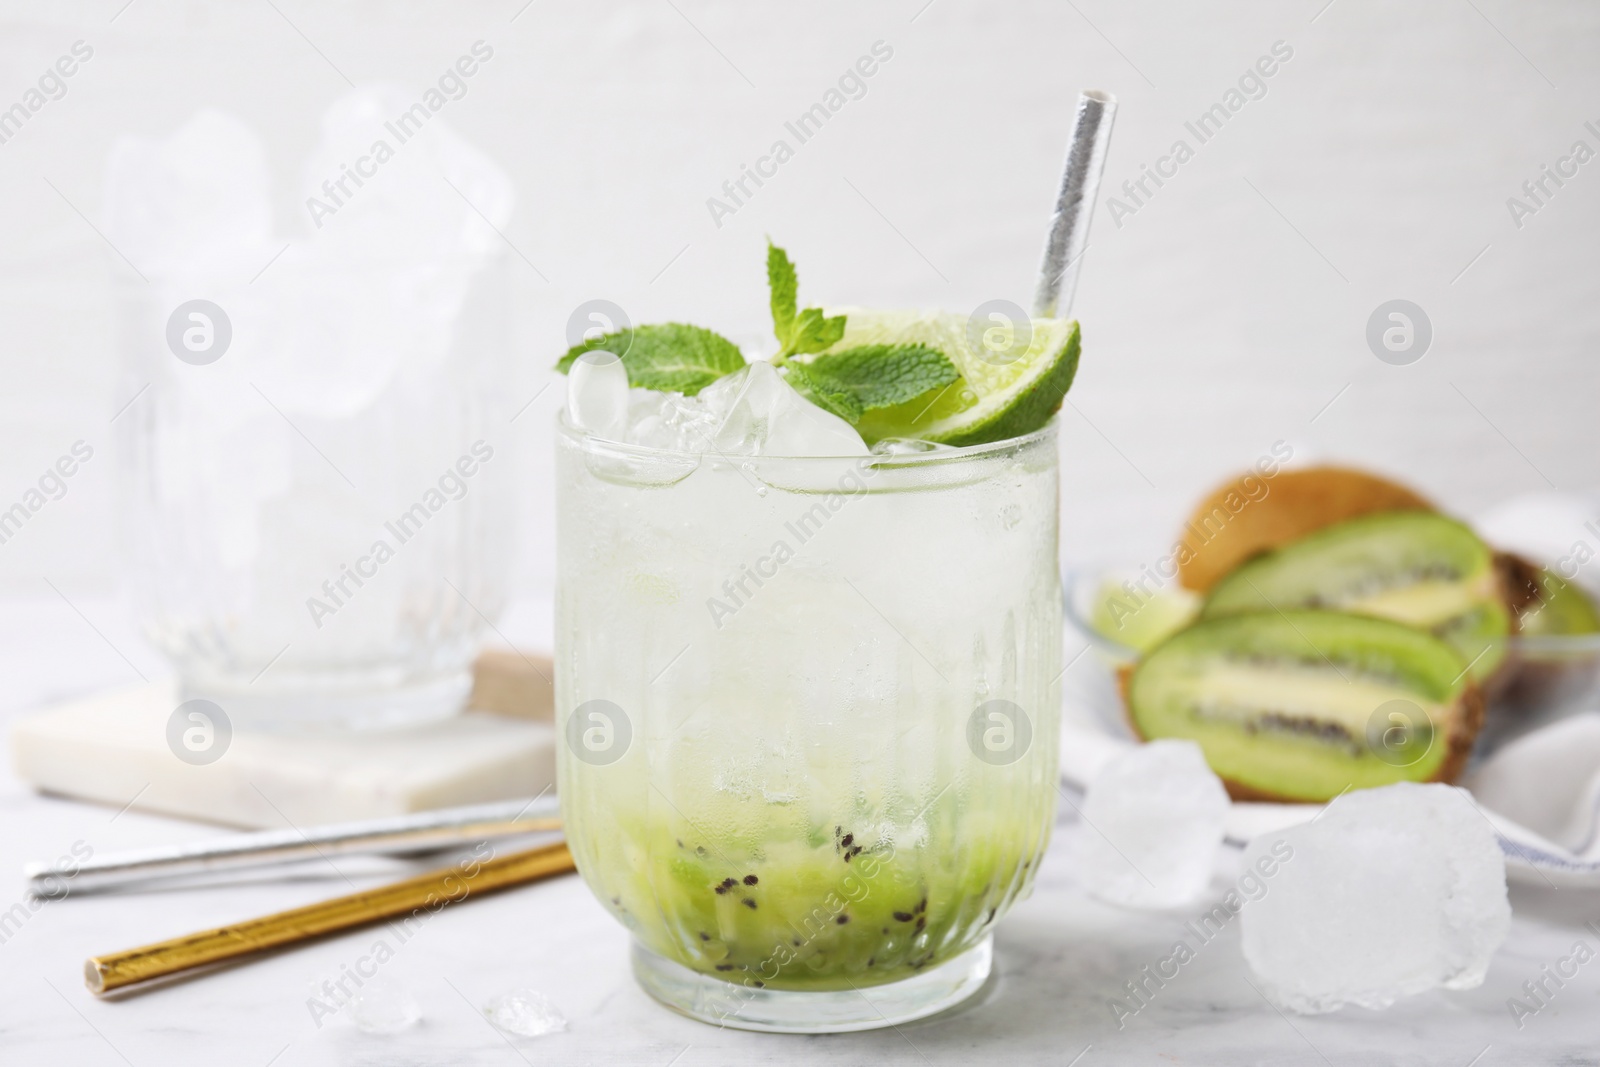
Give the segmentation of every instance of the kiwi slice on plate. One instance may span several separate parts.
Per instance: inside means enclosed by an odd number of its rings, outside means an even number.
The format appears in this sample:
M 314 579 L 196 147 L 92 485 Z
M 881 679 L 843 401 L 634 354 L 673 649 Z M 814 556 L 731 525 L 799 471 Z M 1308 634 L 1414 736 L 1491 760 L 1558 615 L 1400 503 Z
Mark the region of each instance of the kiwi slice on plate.
M 1185 588 L 1205 593 L 1239 564 L 1263 551 L 1273 549 L 1336 523 L 1370 513 L 1406 510 L 1436 510 L 1428 501 L 1405 486 L 1366 471 L 1332 466 L 1319 466 L 1270 474 L 1251 470 L 1218 487 L 1196 507 L 1184 529 L 1179 556 L 1179 580 Z
M 1489 729 L 1493 741 L 1503 741 L 1545 722 L 1550 714 L 1582 706 L 1600 685 L 1600 609 L 1584 589 L 1522 557 L 1501 552 L 1497 557 L 1507 601 L 1517 633 L 1504 671 L 1496 680 Z
M 1509 553 L 1501 553 L 1495 559 L 1503 577 L 1508 606 L 1515 616 L 1517 632 L 1531 637 L 1588 634 L 1600 632 L 1600 611 L 1585 591 L 1563 579 L 1548 569 Z
M 1213 618 L 1235 613 L 1294 608 L 1327 609 L 1386 618 L 1428 630 L 1455 649 L 1474 680 L 1483 684 L 1503 662 L 1511 623 L 1492 551 L 1465 524 L 1435 513 L 1410 510 L 1366 515 L 1333 525 L 1242 564 L 1213 587 L 1202 610 L 1202 617 Z
M 1321 802 L 1352 788 L 1376 787 L 1401 781 L 1450 781 L 1462 770 L 1483 717 L 1483 698 L 1452 647 L 1425 631 L 1393 621 L 1338 612 L 1292 609 L 1203 620 L 1166 640 L 1127 673 L 1124 683 L 1131 724 L 1144 739 L 1179 738 L 1195 741 L 1235 798 Z
M 1600 615 L 1593 600 L 1579 587 L 1566 581 L 1547 570 L 1542 570 L 1538 582 L 1539 590 L 1537 603 L 1519 616 L 1520 630 L 1526 635 L 1579 635 L 1600 632 Z

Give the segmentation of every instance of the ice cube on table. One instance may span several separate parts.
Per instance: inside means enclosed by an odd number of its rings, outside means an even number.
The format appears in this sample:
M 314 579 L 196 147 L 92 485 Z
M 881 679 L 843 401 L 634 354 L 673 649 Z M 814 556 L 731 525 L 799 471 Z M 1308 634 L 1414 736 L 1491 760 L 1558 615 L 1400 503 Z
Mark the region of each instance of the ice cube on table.
M 1491 957 L 1507 935 L 1510 919 L 1504 860 L 1495 831 L 1463 790 L 1441 784 L 1401 783 L 1381 788 L 1355 791 L 1338 798 L 1310 823 L 1257 837 L 1246 850 L 1246 864 L 1266 861 L 1276 869 L 1260 898 L 1246 903 L 1242 912 L 1242 948 L 1262 993 L 1276 1006 L 1304 1013 L 1327 1013 L 1348 1004 L 1381 1009 L 1404 997 L 1434 988 L 1469 989 L 1482 984 Z
M 484 1014 L 495 1027 L 505 1032 L 519 1036 L 535 1037 L 565 1030 L 568 1023 L 563 1013 L 544 994 L 528 989 L 520 989 L 498 997 L 483 1007 Z
M 1130 907 L 1161 908 L 1183 905 L 1197 898 L 1210 882 L 1229 807 L 1227 793 L 1195 742 L 1157 739 L 1115 756 L 1090 784 L 1080 812 L 1084 822 L 1077 856 L 1079 879 L 1091 894 L 1107 902 Z
M 707 408 L 721 417 L 713 442 L 714 450 L 723 454 L 783 457 L 837 457 L 869 454 L 863 439 L 849 423 L 808 401 L 795 390 L 770 363 L 758 360 L 706 387 L 700 395 Z
M 358 1029 L 368 1034 L 393 1034 L 405 1029 L 421 1019 L 421 1010 L 417 1001 L 409 992 L 385 980 L 367 981 L 348 1003 L 351 1020 Z
M 602 439 L 623 441 L 629 416 L 629 390 L 627 373 L 619 357 L 613 353 L 601 350 L 594 350 L 582 354 L 569 368 L 567 388 L 567 415 L 575 426 Z

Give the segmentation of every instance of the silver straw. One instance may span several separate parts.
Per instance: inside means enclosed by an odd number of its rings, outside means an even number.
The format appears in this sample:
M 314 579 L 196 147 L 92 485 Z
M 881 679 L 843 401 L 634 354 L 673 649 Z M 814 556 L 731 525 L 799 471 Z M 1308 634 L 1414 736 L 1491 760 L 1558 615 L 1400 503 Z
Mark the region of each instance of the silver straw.
M 475 839 L 560 829 L 558 799 L 543 796 L 532 799 L 514 800 L 299 829 L 247 833 L 178 845 L 133 850 L 92 857 L 68 871 L 35 861 L 24 866 L 28 892 L 37 897 L 54 898 L 107 889 L 139 881 L 202 874 L 337 855 L 410 852 L 439 848 Z
M 1034 301 L 1033 315 L 1046 318 L 1067 317 L 1075 294 L 1079 261 L 1087 246 L 1087 239 L 1116 109 L 1115 97 L 1100 90 L 1085 90 L 1078 97 L 1076 116 L 1059 195 L 1055 206 Z

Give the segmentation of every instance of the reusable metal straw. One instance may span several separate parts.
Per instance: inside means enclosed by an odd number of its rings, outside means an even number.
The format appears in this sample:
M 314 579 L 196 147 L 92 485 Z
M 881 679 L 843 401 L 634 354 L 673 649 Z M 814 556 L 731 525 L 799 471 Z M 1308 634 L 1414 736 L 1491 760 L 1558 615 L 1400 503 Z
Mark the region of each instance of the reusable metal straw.
M 35 896 L 51 898 L 94 892 L 145 880 L 170 878 L 348 854 L 416 852 L 476 839 L 561 829 L 557 798 L 543 796 L 531 799 L 504 801 L 300 829 L 246 833 L 183 844 L 125 851 L 86 859 L 69 874 L 38 861 L 24 866 L 28 891 Z
M 1055 206 L 1034 301 L 1033 316 L 1044 318 L 1065 318 L 1069 314 L 1075 293 L 1079 262 L 1087 246 L 1087 239 L 1117 105 L 1113 95 L 1097 90 L 1084 90 L 1078 98 L 1075 121 L 1059 194 Z

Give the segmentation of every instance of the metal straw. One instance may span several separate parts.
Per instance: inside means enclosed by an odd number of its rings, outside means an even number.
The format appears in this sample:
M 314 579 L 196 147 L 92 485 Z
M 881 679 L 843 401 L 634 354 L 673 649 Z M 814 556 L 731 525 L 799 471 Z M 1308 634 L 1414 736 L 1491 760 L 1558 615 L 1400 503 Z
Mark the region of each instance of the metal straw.
M 1078 98 L 1076 116 L 1059 195 L 1055 206 L 1034 301 L 1033 315 L 1044 318 L 1067 318 L 1075 293 L 1079 261 L 1087 246 L 1087 239 L 1116 109 L 1115 97 L 1099 90 L 1085 90 Z
M 415 852 L 483 838 L 561 829 L 557 798 L 542 796 L 531 800 L 521 799 L 307 828 L 241 834 L 178 845 L 126 851 L 86 860 L 72 874 L 35 861 L 24 866 L 28 892 L 35 896 L 51 898 L 95 891 L 144 880 L 198 874 L 347 854 Z
M 409 925 L 455 902 L 574 870 L 574 862 L 564 841 L 525 851 L 429 872 L 404 881 L 294 909 L 119 952 L 89 958 L 85 964 L 85 983 L 93 994 L 143 989 L 161 980 L 386 919 L 402 919 L 397 935 L 406 940 L 414 929 Z

